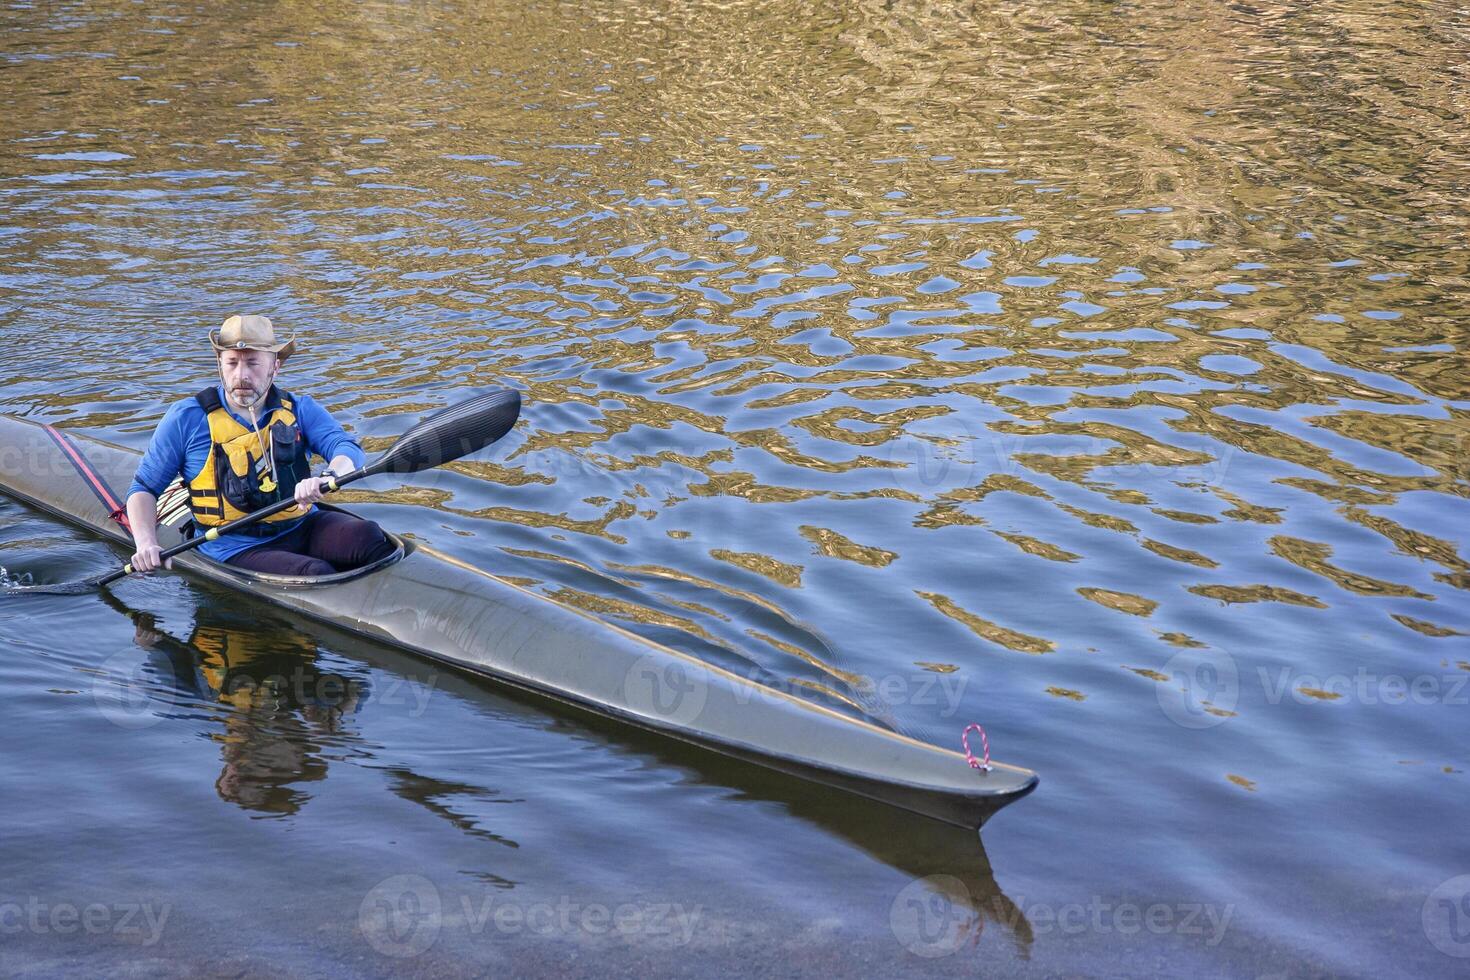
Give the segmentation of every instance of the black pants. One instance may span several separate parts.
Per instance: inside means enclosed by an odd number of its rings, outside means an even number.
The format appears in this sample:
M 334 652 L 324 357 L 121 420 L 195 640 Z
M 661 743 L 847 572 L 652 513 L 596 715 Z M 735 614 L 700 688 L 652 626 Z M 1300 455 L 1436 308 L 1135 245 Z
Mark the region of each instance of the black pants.
M 394 546 L 376 523 L 344 513 L 318 509 L 312 512 L 294 529 L 281 537 L 239 553 L 228 560 L 229 564 L 258 572 L 298 576 L 320 576 L 353 569 L 385 557 L 393 551 Z

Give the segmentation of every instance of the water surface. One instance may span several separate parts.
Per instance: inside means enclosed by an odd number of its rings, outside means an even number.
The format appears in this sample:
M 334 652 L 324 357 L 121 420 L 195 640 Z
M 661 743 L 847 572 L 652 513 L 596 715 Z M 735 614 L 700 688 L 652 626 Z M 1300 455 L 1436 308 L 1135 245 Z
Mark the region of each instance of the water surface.
M 320 398 L 374 451 L 428 411 L 488 385 L 521 389 L 525 420 L 493 453 L 350 497 L 362 512 L 464 560 L 745 674 L 946 746 L 980 720 L 998 758 L 1038 770 L 1043 787 L 972 837 L 569 713 L 169 576 L 126 583 L 110 594 L 0 604 L 2 902 L 26 919 L 0 949 L 6 974 L 223 968 L 250 975 L 642 971 L 1453 975 L 1470 949 L 1470 848 L 1465 844 L 1470 400 L 1466 352 L 1464 14 L 1445 4 L 635 3 L 12 4 L 0 18 L 0 409 L 141 448 L 166 406 L 210 381 L 205 331 L 233 312 L 266 312 L 301 339 L 281 383 Z M 107 547 L 7 501 L 0 502 L 0 565 L 60 579 L 105 568 Z M 383 904 L 439 903 L 434 933 L 365 934 Z M 49 910 L 98 904 L 98 930 L 53 928 Z

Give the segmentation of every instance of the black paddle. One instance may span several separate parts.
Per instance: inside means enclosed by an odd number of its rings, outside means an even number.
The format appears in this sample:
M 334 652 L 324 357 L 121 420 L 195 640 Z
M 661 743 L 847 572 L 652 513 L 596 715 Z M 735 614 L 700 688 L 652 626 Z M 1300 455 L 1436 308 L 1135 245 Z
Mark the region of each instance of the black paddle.
M 452 462 L 500 439 L 514 426 L 520 412 L 520 396 L 515 390 L 501 390 L 478 396 L 430 415 L 406 433 L 389 449 L 367 465 L 344 476 L 331 478 L 324 487 L 324 492 L 333 492 L 347 485 L 380 473 L 410 474 Z M 289 498 L 233 521 L 216 527 L 161 552 L 160 560 L 166 560 L 241 528 L 248 526 L 295 506 L 295 498 Z M 131 574 L 133 570 L 129 563 L 121 568 L 91 579 L 67 583 L 13 586 L 6 590 L 13 593 L 79 594 L 88 592 Z

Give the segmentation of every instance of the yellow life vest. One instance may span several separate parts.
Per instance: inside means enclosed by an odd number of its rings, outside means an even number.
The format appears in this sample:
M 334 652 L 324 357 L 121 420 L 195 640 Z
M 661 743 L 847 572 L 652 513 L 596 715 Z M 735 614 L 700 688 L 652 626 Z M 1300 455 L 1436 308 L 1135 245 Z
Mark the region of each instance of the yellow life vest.
M 196 523 L 207 528 L 224 524 L 275 503 L 293 497 L 297 483 L 310 475 L 309 453 L 294 416 L 292 396 L 272 386 L 262 411 L 265 417 L 257 432 L 239 423 L 222 404 L 218 388 L 212 386 L 194 396 L 207 416 L 211 442 L 210 453 L 201 471 L 189 482 L 190 508 Z M 293 521 L 305 515 L 307 510 L 296 505 L 241 532 L 276 533 L 281 522 Z
M 246 633 L 231 630 L 208 628 L 196 628 L 190 643 L 201 652 L 198 664 L 201 675 L 222 700 L 244 708 L 256 699 L 254 695 L 263 687 L 262 678 L 254 677 L 249 669 L 250 664 L 262 658 Z
M 304 637 L 293 636 L 290 632 L 273 632 L 267 642 L 255 633 L 230 626 L 197 626 L 189 642 L 199 653 L 197 661 L 199 672 L 220 700 L 242 707 L 278 700 L 283 696 L 293 704 L 307 703 L 320 685 L 318 672 L 313 668 L 318 647 Z

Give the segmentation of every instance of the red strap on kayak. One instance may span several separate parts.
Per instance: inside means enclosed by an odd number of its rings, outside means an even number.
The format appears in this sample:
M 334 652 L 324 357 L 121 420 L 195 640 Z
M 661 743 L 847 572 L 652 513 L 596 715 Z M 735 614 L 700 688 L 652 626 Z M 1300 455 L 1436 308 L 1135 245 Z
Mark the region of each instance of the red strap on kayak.
M 978 770 L 990 771 L 991 767 L 988 739 L 982 726 L 977 723 L 970 723 L 962 732 L 961 739 L 967 761 L 971 768 Z M 968 734 L 972 729 L 979 732 L 981 739 L 983 751 L 983 761 L 975 758 L 969 746 L 968 739 Z
M 50 424 L 43 424 L 42 427 L 71 462 L 102 504 L 108 509 L 110 518 L 132 535 L 132 529 L 127 516 L 125 505 L 120 502 L 105 480 L 90 464 L 77 446 L 60 430 Z

